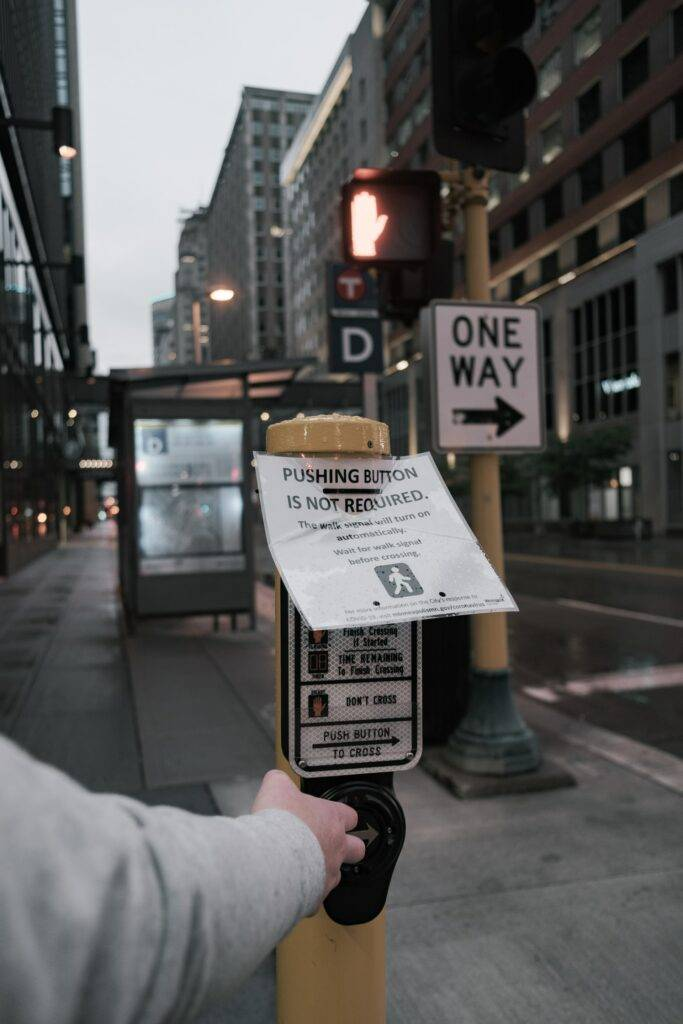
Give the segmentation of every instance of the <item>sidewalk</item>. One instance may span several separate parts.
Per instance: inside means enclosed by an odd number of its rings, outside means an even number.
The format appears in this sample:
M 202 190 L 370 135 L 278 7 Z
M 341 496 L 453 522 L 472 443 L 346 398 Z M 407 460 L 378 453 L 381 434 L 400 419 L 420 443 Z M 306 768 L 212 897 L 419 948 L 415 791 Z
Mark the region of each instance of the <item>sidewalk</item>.
M 388 907 L 388 999 L 390 1024 L 665 1024 L 680 1024 L 683 990 L 680 961 L 683 825 L 680 762 L 665 754 L 626 743 L 613 750 L 599 729 L 590 733 L 556 713 L 526 702 L 525 709 L 540 734 L 545 753 L 575 774 L 575 789 L 460 803 L 420 769 L 397 776 L 396 789 L 407 815 L 407 840 L 392 883 Z M 273 643 L 269 589 L 259 587 L 259 630 L 213 634 L 209 618 L 148 623 L 123 645 L 116 610 L 114 540 L 99 530 L 40 561 L 0 586 L 0 699 L 5 696 L 0 726 L 28 749 L 97 789 L 113 788 L 209 813 L 247 811 L 261 776 L 271 763 L 273 739 Z M 275 1024 L 272 957 L 235 999 L 228 1012 L 203 1024 Z

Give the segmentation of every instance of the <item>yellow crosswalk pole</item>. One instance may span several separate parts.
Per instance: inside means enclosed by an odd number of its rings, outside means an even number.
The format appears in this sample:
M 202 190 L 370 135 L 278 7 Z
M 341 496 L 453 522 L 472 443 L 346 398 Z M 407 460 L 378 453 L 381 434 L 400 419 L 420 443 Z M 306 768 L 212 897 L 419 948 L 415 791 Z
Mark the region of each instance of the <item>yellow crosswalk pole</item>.
M 449 758 L 461 769 L 474 774 L 507 775 L 534 770 L 540 763 L 537 740 L 516 710 L 510 686 L 507 616 L 504 612 L 472 616 L 472 665 L 469 710 L 449 741 Z M 480 169 L 467 168 L 461 173 L 462 201 L 465 224 L 465 266 L 467 298 L 473 301 L 490 302 L 490 271 L 487 205 L 489 196 L 488 173 Z M 505 575 L 500 478 L 500 461 L 497 452 L 471 454 L 469 461 L 472 526 L 478 540 L 497 574 L 503 580 Z
M 333 922 L 322 907 L 314 917 L 303 920 L 280 944 L 277 951 L 277 1024 L 384 1024 L 386 1017 L 386 921 L 384 911 L 368 924 L 343 926 Z M 269 454 L 359 457 L 376 457 L 390 454 L 389 430 L 384 423 L 360 417 L 330 415 L 295 419 L 272 425 L 267 430 L 266 448 Z M 281 650 L 281 616 L 286 613 L 280 579 L 276 576 L 275 599 L 276 676 L 275 699 L 276 745 L 276 766 L 289 774 L 297 786 L 301 782 L 291 768 L 282 750 L 280 727 L 283 701 L 281 663 L 287 653 Z

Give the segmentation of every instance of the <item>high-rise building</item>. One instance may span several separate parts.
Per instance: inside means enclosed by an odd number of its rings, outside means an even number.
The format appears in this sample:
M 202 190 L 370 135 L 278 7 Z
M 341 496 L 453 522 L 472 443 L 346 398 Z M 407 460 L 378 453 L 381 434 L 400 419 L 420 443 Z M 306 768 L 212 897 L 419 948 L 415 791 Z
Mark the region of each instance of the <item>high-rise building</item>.
M 524 43 L 538 71 L 539 89 L 526 121 L 528 163 L 519 175 L 495 173 L 491 176 L 490 235 L 492 298 L 540 304 L 542 314 L 547 427 L 559 439 L 590 434 L 617 423 L 631 430 L 632 450 L 606 485 L 580 487 L 562 504 L 538 486 L 535 499 L 516 500 L 520 517 L 593 519 L 603 521 L 651 520 L 657 532 L 683 530 L 683 244 L 683 6 L 679 0 L 539 0 L 536 22 Z M 444 166 L 432 147 L 429 102 L 429 6 L 426 0 L 386 0 L 387 22 L 385 36 L 387 139 L 391 167 Z M 456 237 L 456 272 L 463 295 L 463 239 Z M 405 408 L 405 396 L 397 395 L 396 409 Z
M 83 265 L 83 230 L 75 0 L 26 0 L 20 4 L 4 5 L 0 11 L 0 575 L 9 573 L 56 542 L 68 502 L 64 457 L 82 451 L 84 434 L 77 416 L 68 416 L 63 402 L 65 375 L 90 373 L 94 359 L 87 338 Z M 49 122 L 54 105 L 69 105 L 73 113 L 73 140 L 80 153 L 71 163 L 54 154 L 52 131 L 9 126 L 6 119 L 25 118 Z
M 231 303 L 211 303 L 209 313 L 211 359 L 262 359 L 282 357 L 285 351 L 285 314 L 282 211 L 280 183 L 280 163 L 314 98 L 311 94 L 244 87 L 240 106 L 208 207 L 208 287 L 226 286 L 235 290 L 235 297 Z
M 282 163 L 281 174 L 284 196 L 285 258 L 288 352 L 292 356 L 315 356 L 325 361 L 327 339 L 326 264 L 341 259 L 340 188 L 358 166 L 382 166 L 385 156 L 382 45 L 384 17 L 381 7 L 374 3 L 369 5 L 354 33 L 348 37 L 326 82 L 295 137 Z
M 175 289 L 176 359 L 179 364 L 196 363 L 200 364 L 209 360 L 209 301 L 207 295 L 207 208 L 201 207 L 184 220 L 178 244 L 178 266 L 175 276 Z
M 176 331 L 176 320 L 175 316 L 176 302 L 176 296 L 172 295 L 155 301 L 152 306 L 153 361 L 155 366 L 169 365 L 177 362 Z
M 683 108 L 683 5 L 677 0 L 605 0 L 589 3 L 544 0 L 527 46 L 539 74 L 539 92 L 527 119 L 528 165 L 519 176 L 493 175 L 491 194 L 490 239 L 493 297 L 539 303 L 543 320 L 547 427 L 564 441 L 573 433 L 588 434 L 613 423 L 630 429 L 632 450 L 608 484 L 583 488 L 563 510 L 555 498 L 544 501 L 543 515 L 619 521 L 642 517 L 653 522 L 655 530 L 683 529 L 683 403 L 681 399 L 683 339 Z

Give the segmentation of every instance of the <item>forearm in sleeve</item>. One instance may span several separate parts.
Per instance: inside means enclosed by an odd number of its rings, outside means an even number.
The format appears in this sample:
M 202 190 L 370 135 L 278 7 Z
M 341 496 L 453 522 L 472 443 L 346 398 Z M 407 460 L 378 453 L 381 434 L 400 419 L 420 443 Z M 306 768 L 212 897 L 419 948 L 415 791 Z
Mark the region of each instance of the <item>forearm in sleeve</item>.
M 34 761 L 0 739 L 0 1019 L 5 1024 L 67 1024 L 92 1021 L 101 1024 L 174 1024 L 192 1019 L 200 1008 L 223 1000 L 302 916 L 312 911 L 323 894 L 324 870 L 322 851 L 306 824 L 287 812 L 267 811 L 237 819 L 200 817 L 169 808 L 150 808 L 128 799 L 90 794 L 56 771 Z

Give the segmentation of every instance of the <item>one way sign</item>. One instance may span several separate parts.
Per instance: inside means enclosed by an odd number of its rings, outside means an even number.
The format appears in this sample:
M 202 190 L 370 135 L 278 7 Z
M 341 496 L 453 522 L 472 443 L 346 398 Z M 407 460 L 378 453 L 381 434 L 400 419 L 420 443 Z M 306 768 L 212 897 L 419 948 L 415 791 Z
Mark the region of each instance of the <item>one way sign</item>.
M 431 303 L 423 315 L 428 338 L 431 371 L 434 447 L 440 451 L 465 452 L 538 449 L 544 446 L 544 424 L 538 307 L 496 303 L 464 303 L 439 300 Z

